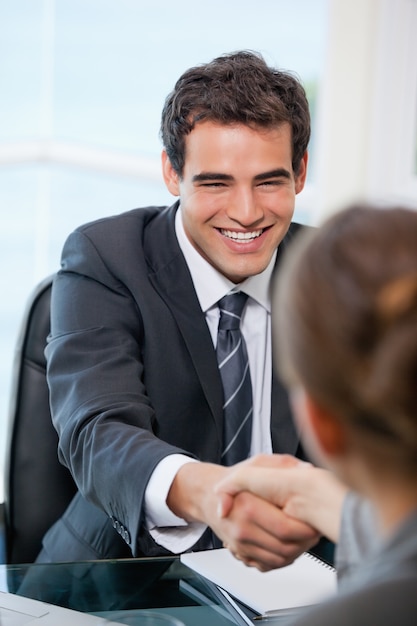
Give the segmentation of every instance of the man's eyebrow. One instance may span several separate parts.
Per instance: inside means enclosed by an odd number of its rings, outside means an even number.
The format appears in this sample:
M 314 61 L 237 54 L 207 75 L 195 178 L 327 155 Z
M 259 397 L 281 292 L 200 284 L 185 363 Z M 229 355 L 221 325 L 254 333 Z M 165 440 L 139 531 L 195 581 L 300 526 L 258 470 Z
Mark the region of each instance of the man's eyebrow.
M 224 181 L 229 182 L 234 180 L 234 176 L 223 173 L 209 172 L 202 172 L 197 174 L 192 177 L 192 182 L 201 182 L 220 181 Z M 260 181 L 267 180 L 273 178 L 282 178 L 291 179 L 291 174 L 287 169 L 283 168 L 279 168 L 266 172 L 261 173 L 255 176 L 254 180 L 259 182 Z
M 210 172 L 202 172 L 197 174 L 192 177 L 192 182 L 196 182 L 225 181 L 233 181 L 233 176 L 222 173 Z
M 254 177 L 254 180 L 259 181 L 261 181 L 273 178 L 284 178 L 288 179 L 292 178 L 290 173 L 287 169 L 283 168 L 278 168 L 273 170 L 259 174 Z

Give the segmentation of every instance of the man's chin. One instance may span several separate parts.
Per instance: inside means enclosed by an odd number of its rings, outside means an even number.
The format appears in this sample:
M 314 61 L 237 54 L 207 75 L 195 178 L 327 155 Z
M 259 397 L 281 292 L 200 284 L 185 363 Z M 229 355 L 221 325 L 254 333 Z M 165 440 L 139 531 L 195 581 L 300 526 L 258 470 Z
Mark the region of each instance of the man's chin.
M 259 274 L 263 272 L 267 267 L 270 261 L 269 258 L 266 262 L 250 263 L 245 263 L 240 266 L 237 262 L 227 267 L 223 267 L 221 270 L 218 265 L 217 269 L 228 279 L 235 284 L 239 284 L 248 278 Z

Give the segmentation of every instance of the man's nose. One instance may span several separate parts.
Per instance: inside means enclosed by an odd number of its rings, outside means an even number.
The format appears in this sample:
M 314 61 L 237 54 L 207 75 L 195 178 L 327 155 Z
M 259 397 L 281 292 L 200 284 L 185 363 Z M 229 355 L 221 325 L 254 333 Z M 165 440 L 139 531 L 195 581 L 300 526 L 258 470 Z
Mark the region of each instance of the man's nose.
M 263 217 L 263 211 L 255 197 L 255 195 L 252 189 L 236 189 L 227 210 L 228 217 L 244 226 L 248 226 L 258 223 Z

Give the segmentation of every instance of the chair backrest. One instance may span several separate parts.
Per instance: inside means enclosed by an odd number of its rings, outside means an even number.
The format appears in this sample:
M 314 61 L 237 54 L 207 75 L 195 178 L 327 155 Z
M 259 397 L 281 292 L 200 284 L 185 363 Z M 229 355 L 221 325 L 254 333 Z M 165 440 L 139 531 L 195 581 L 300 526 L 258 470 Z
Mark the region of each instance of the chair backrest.
M 52 275 L 41 282 L 32 293 L 27 305 L 15 352 L 13 378 L 10 401 L 7 441 L 5 475 L 5 503 L 6 563 L 29 563 L 34 561 L 41 548 L 42 537 L 46 531 L 61 515 L 76 492 L 76 486 L 68 470 L 59 463 L 57 455 L 57 434 L 52 424 L 49 406 L 49 396 L 46 378 L 46 365 L 44 350 L 50 329 L 50 306 Z

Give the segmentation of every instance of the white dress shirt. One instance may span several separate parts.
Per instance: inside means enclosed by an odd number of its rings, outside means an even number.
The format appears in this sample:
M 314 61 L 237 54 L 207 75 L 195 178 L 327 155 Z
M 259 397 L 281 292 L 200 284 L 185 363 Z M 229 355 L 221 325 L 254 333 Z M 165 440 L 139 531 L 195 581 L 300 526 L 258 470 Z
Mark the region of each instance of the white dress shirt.
M 270 429 L 272 370 L 271 348 L 270 289 L 271 276 L 275 262 L 275 253 L 267 268 L 260 274 L 250 277 L 237 286 L 219 272 L 202 257 L 193 246 L 184 232 L 180 207 L 177 212 L 175 225 L 177 238 L 192 277 L 194 287 L 209 328 L 214 346 L 216 346 L 219 315 L 218 301 L 230 291 L 244 291 L 249 297 L 241 320 L 241 331 L 246 341 L 253 392 L 253 410 L 251 454 L 272 452 Z M 149 480 L 145 495 L 145 516 L 148 529 L 156 542 L 175 553 L 183 552 L 192 546 L 199 538 L 207 527 L 203 524 L 187 522 L 173 514 L 166 504 L 167 495 L 176 473 L 183 464 L 196 461 L 184 455 L 174 454 L 167 457 L 158 464 Z

